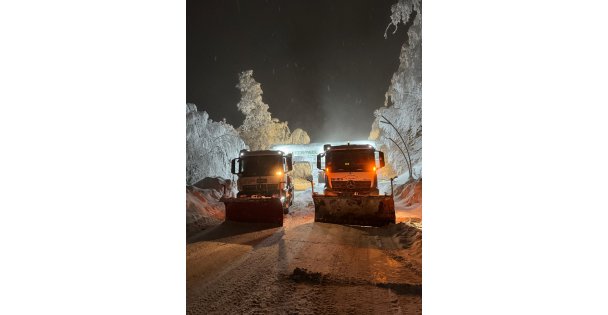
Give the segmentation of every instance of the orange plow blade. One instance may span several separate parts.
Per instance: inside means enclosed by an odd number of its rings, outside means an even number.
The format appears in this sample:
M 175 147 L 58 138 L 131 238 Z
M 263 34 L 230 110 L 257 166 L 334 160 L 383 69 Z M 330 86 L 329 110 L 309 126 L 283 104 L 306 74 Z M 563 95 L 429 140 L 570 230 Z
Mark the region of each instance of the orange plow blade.
M 279 226 L 283 226 L 283 207 L 279 198 L 224 198 L 220 200 L 225 204 L 226 212 L 226 221 L 246 222 L 267 223 L 273 223 Z

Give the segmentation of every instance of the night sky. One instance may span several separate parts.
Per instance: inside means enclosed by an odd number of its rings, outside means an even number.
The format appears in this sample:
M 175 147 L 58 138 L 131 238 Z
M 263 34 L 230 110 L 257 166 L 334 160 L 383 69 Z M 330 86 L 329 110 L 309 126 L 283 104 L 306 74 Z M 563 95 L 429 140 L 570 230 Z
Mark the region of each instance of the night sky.
M 188 1 L 187 8 L 187 102 L 195 103 L 199 110 L 206 110 L 213 120 L 225 119 L 237 128 L 245 118 L 236 107 L 241 95 L 236 87 L 239 71 L 252 69 L 255 79 L 262 84 L 264 102 L 268 104 L 273 117 L 289 122 L 290 129 L 302 128 L 308 132 L 313 142 L 367 139 L 373 119 L 373 110 L 383 105 L 384 95 L 399 64 L 398 55 L 407 35 L 402 24 L 394 36 L 391 27 L 387 40 L 382 36 L 390 20 L 390 7 L 398 0 L 341 0 L 337 1 L 269 0 Z

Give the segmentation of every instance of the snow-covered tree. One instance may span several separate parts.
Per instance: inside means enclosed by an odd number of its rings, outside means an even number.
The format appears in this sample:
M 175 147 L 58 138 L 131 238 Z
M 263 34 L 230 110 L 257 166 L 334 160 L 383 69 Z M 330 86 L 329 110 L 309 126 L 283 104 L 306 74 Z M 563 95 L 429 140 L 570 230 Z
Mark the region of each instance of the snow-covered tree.
M 239 134 L 251 150 L 263 150 L 268 149 L 275 144 L 305 144 L 311 142 L 308 135 L 303 129 L 296 129 L 292 135 L 286 122 L 280 122 L 277 118 L 272 118 L 271 114 L 268 110 L 269 106 L 263 102 L 262 97 L 263 92 L 260 84 L 254 79 L 252 69 L 239 73 L 239 82 L 236 87 L 241 91 L 241 99 L 236 107 L 245 115 L 245 119 L 243 123 L 238 129 Z
M 421 0 L 400 0 L 391 7 L 391 21 L 387 27 L 387 31 L 394 27 L 393 34 L 397 31 L 400 24 L 406 25 L 410 22 L 407 32 L 407 39 L 401 48 L 400 57 L 400 64 L 397 70 L 393 75 L 390 85 L 386 93 L 384 107 L 380 108 L 375 111 L 376 118 L 373 124 L 370 134 L 370 139 L 379 141 L 382 145 L 381 149 L 387 152 L 390 165 L 387 170 L 395 173 L 389 175 L 408 173 L 408 159 L 402 151 L 409 151 L 413 172 L 412 176 L 421 176 L 422 125 L 421 114 L 421 27 L 422 14 L 421 9 Z M 383 123 L 383 116 L 391 120 L 398 132 L 389 124 Z M 406 140 L 404 145 L 399 134 Z
M 237 132 L 231 125 L 224 122 L 213 122 L 205 111 L 199 112 L 195 104 L 186 104 L 186 143 L 187 163 L 186 167 L 187 175 L 187 184 L 193 184 L 206 177 L 214 177 L 219 176 L 225 178 L 231 178 L 230 165 L 230 160 L 238 156 L 240 150 L 246 148 L 245 144 Z
M 290 143 L 295 144 L 306 144 L 310 143 L 310 138 L 307 133 L 307 132 L 299 128 L 296 128 L 291 134 L 291 138 Z

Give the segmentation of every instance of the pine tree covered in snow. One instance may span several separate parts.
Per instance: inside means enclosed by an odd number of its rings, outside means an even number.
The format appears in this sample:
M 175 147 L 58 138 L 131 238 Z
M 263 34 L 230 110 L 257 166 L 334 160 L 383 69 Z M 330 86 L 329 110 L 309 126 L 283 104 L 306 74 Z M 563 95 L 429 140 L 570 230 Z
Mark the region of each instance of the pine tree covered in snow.
M 187 148 L 187 184 L 191 185 L 206 177 L 214 177 L 219 176 L 225 178 L 231 178 L 230 165 L 230 159 L 237 157 L 241 149 L 245 149 L 246 145 L 240 137 L 237 131 L 230 125 L 224 122 L 213 122 L 205 111 L 199 112 L 195 104 L 187 104 L 186 107 L 187 136 L 186 140 Z
M 370 134 L 370 139 L 380 141 L 382 150 L 386 152 L 390 165 L 388 169 L 392 174 L 387 175 L 401 174 L 408 173 L 407 161 L 395 142 L 404 150 L 408 149 L 414 170 L 412 175 L 416 177 L 421 176 L 422 125 L 421 118 L 421 25 L 422 14 L 421 9 L 421 0 L 400 0 L 391 7 L 391 21 L 387 27 L 387 32 L 394 26 L 393 34 L 397 31 L 400 24 L 404 27 L 410 26 L 407 30 L 407 39 L 401 48 L 399 67 L 392 77 L 390 86 L 385 96 L 385 103 L 383 107 L 375 111 L 375 117 Z M 390 124 L 380 123 L 384 120 L 381 116 L 387 117 L 395 126 L 406 142 L 405 147 L 400 137 Z
M 291 134 L 287 122 L 279 122 L 279 120 L 271 117 L 271 113 L 268 111 L 269 106 L 263 102 L 262 97 L 263 92 L 260 84 L 253 77 L 253 70 L 248 70 L 239 74 L 239 82 L 236 87 L 241 91 L 241 99 L 237 105 L 238 109 L 245 115 L 245 119 L 242 125 L 238 129 L 239 134 L 251 150 L 263 150 L 268 149 L 275 144 L 305 144 L 311 142 L 307 133 L 301 129 L 297 129 Z

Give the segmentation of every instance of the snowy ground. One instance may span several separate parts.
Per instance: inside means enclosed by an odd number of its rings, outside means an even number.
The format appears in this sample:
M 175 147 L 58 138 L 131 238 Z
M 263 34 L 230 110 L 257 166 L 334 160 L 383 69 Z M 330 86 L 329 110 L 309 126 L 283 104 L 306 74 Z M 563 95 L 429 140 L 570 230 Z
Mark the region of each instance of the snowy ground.
M 290 214 L 285 216 L 284 227 L 275 228 L 257 224 L 235 223 L 225 222 L 206 229 L 188 238 L 187 251 L 187 310 L 189 314 L 212 314 L 293 313 L 302 314 L 343 313 L 414 314 L 421 313 L 421 230 L 410 224 L 403 223 L 380 228 L 349 226 L 314 222 L 314 209 L 310 190 L 297 192 Z

